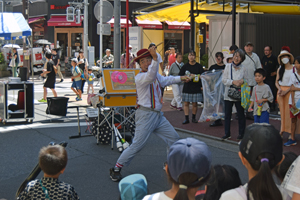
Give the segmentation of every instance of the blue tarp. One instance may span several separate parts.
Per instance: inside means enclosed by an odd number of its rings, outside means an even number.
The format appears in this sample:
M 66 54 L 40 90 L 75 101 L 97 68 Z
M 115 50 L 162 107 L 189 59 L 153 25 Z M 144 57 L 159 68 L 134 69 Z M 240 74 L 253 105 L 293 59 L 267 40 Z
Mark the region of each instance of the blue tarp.
M 25 19 L 22 13 L 0 13 L 0 38 L 2 39 L 9 40 L 18 38 L 24 36 L 31 36 L 32 32 L 32 31 Z

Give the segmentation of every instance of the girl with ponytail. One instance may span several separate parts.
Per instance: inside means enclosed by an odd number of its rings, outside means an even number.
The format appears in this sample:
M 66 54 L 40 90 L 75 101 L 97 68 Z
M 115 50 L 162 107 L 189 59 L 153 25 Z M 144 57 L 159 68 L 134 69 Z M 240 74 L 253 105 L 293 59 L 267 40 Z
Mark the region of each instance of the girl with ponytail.
M 224 192 L 219 200 L 279 200 L 284 200 L 282 196 L 286 196 L 281 193 L 274 181 L 272 175 L 272 171 L 275 167 L 281 163 L 284 158 L 283 153 L 282 143 L 282 139 L 280 136 L 279 131 L 275 129 L 272 125 L 261 123 L 263 124 L 258 124 L 254 123 L 246 128 L 244 137 L 240 143 L 239 152 L 239 156 L 243 164 L 246 168 L 248 170 L 249 182 L 243 186 Z
M 172 188 L 169 190 L 164 192 L 160 192 L 150 195 L 145 196 L 143 200 L 195 200 L 195 195 L 199 187 L 205 184 L 209 178 L 211 171 L 211 153 L 208 147 L 205 143 L 193 138 L 187 138 L 179 140 L 173 144 L 170 148 L 167 160 L 167 164 L 165 169 L 170 181 L 172 182 Z

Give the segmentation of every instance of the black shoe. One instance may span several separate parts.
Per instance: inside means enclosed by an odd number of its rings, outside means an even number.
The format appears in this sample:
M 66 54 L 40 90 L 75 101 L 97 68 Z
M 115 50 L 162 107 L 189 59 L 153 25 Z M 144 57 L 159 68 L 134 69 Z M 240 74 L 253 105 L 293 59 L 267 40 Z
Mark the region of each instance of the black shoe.
M 243 136 L 239 135 L 238 134 L 237 140 L 242 140 L 243 138 Z
M 63 82 L 63 80 L 62 78 L 60 82 Z
M 193 124 L 194 123 L 198 123 L 198 121 L 196 119 L 192 119 Z
M 222 126 L 223 125 L 221 121 L 222 120 L 218 120 L 214 121 L 211 125 L 210 123 L 210 127 Z
M 182 124 L 186 124 L 190 123 L 188 119 L 187 119 L 183 121 Z
M 115 168 L 111 168 L 110 171 L 110 176 L 111 180 L 115 182 L 119 182 L 122 178 L 121 172 L 120 174 L 121 169 Z
M 221 138 L 222 140 L 226 140 L 231 138 L 231 136 L 228 136 L 226 135 Z

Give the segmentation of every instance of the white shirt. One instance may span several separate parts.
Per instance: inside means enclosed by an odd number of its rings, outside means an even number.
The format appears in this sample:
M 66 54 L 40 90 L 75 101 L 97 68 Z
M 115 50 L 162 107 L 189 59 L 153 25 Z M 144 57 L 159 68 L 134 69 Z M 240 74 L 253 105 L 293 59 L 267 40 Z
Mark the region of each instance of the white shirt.
M 297 73 L 297 72 L 293 73 L 292 73 L 290 77 L 289 84 L 289 85 L 293 85 L 298 88 L 300 88 L 300 82 L 299 83 L 298 78 L 300 81 L 300 76 Z M 295 95 L 294 98 L 295 104 L 297 103 L 300 98 L 300 91 L 295 91 Z M 292 94 L 290 94 L 289 103 L 291 106 L 292 104 Z M 297 75 L 298 79 L 296 77 Z
M 222 82 L 225 86 L 225 89 L 224 100 L 234 101 L 238 101 L 233 99 L 232 100 L 229 96 L 228 98 L 228 91 L 231 85 L 233 85 L 233 80 L 237 80 L 246 79 L 247 75 L 247 72 L 245 68 L 242 64 L 237 68 L 236 69 L 232 66 L 231 62 L 230 64 L 227 64 L 224 70 L 224 72 L 222 78 Z M 231 69 L 232 71 L 232 79 L 231 76 Z
M 163 61 L 160 54 L 156 52 L 157 56 L 157 61 L 159 64 L 163 62 Z M 154 61 L 153 59 L 150 66 L 154 65 L 153 64 L 153 60 Z
M 221 195 L 220 200 L 247 200 L 246 191 L 247 193 L 247 184 L 244 185 L 239 188 L 242 188 L 244 190 L 245 194 L 245 196 L 239 193 L 237 188 L 226 191 Z M 287 191 L 281 189 L 281 187 L 277 185 L 277 186 L 280 191 L 282 195 L 282 199 L 285 200 L 290 200 L 290 196 L 287 193 Z M 249 198 L 250 200 L 254 200 L 253 199 L 251 192 L 250 191 Z M 241 193 L 241 190 L 240 191 Z
M 298 158 L 293 162 L 285 176 L 283 183 L 281 184 L 283 188 L 284 188 L 292 192 L 300 194 L 300 160 L 300 156 L 298 156 Z
M 248 85 L 250 86 L 254 86 L 258 83 L 256 83 L 254 73 L 256 69 L 261 68 L 261 63 L 259 58 L 257 54 L 253 52 L 252 53 L 251 57 L 250 59 L 248 55 L 245 55 L 245 59 L 242 64 L 246 69 L 247 71 L 248 81 Z M 252 57 L 252 61 L 251 59 Z
M 284 76 L 283 74 L 282 80 L 279 81 L 279 85 L 282 86 L 292 86 L 288 83 L 290 83 L 290 77 L 292 76 L 293 72 L 293 68 L 289 70 L 285 69 Z
M 159 192 L 151 195 L 148 195 L 143 198 L 143 200 L 173 200 L 167 196 L 166 196 L 164 192 Z
M 160 111 L 162 107 L 162 102 L 161 87 L 165 87 L 165 86 L 180 82 L 181 81 L 180 76 L 171 76 L 167 77 L 161 76 L 158 72 L 159 65 L 157 61 L 152 60 L 152 64 L 148 66 L 148 71 L 146 72 L 141 72 L 135 76 L 135 80 L 137 93 L 137 104 L 141 106 L 149 108 L 153 108 Z

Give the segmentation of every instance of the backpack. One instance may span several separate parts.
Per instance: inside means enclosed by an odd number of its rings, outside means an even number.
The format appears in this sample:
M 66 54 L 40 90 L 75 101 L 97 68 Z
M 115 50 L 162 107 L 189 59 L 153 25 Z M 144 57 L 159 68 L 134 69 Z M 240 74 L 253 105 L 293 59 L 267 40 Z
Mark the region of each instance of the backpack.
M 81 77 L 82 80 L 85 80 L 83 71 L 82 70 L 82 69 L 77 66 L 75 68 L 76 73 L 78 73 L 78 74 L 81 73 L 80 77 Z M 78 71 L 79 68 L 79 72 Z

